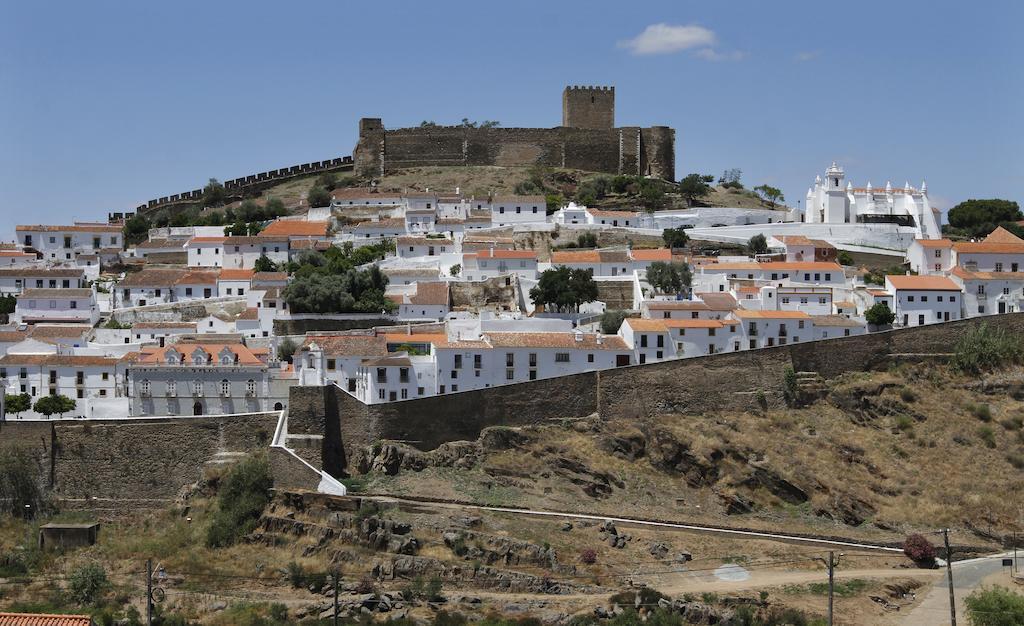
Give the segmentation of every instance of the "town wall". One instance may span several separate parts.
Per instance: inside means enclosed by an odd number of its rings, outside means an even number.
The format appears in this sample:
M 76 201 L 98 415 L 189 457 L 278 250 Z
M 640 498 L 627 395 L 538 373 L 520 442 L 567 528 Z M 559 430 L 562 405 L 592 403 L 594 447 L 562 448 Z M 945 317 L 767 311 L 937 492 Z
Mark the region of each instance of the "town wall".
M 700 415 L 784 407 L 783 379 L 787 366 L 797 371 L 816 371 L 828 379 L 847 372 L 886 368 L 894 360 L 928 359 L 948 353 L 967 329 L 987 323 L 1017 333 L 1024 332 L 1024 312 L 827 340 L 626 367 L 451 394 L 366 406 L 333 385 L 326 388 L 292 388 L 289 433 L 294 420 L 313 432 L 325 432 L 323 459 L 333 468 L 332 474 L 353 459 L 356 451 L 379 440 L 398 440 L 428 451 L 448 441 L 475 439 L 488 426 L 519 426 L 597 414 L 604 418 L 638 418 L 659 415 Z M 318 398 L 297 407 L 295 397 L 301 393 L 307 398 Z M 323 397 L 311 389 L 326 389 Z
M 117 504 L 146 507 L 175 499 L 183 488 L 198 481 L 208 462 L 232 458 L 230 453 L 248 453 L 267 450 L 279 419 L 278 413 L 253 414 L 175 418 L 100 420 L 55 420 L 47 422 L 10 420 L 0 423 L 0 454 L 9 454 L 15 447 L 27 454 L 43 485 L 47 486 L 56 500 L 84 500 L 106 509 Z

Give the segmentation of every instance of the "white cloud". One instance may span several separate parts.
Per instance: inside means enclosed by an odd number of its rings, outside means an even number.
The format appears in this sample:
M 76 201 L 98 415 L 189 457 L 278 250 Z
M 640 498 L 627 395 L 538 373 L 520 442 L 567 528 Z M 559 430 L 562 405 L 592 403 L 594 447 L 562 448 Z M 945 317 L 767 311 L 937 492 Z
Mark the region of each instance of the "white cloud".
M 795 60 L 799 62 L 806 62 L 815 59 L 820 56 L 820 51 L 804 51 L 795 55 Z
M 697 25 L 673 25 L 662 23 L 648 25 L 637 37 L 617 43 L 619 47 L 628 49 L 635 55 L 669 54 L 690 49 L 713 46 L 716 42 L 716 36 L 713 31 Z
M 703 48 L 693 53 L 699 58 L 710 61 L 739 61 L 744 57 L 744 53 L 739 51 L 725 52 L 717 51 L 711 48 Z

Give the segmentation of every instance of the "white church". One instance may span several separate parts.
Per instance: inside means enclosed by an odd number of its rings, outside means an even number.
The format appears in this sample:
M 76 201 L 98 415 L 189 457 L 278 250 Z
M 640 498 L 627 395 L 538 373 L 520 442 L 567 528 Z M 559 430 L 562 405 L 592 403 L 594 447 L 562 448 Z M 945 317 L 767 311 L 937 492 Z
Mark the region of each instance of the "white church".
M 894 189 L 888 181 L 883 189 L 875 190 L 870 182 L 863 188 L 855 188 L 851 182 L 845 180 L 844 170 L 834 162 L 826 171 L 824 182 L 819 174 L 816 178 L 814 187 L 808 189 L 802 219 L 805 223 L 838 224 L 893 224 L 903 227 L 913 227 L 916 231 L 916 239 L 941 239 L 940 221 L 941 217 L 939 209 L 931 206 L 927 196 L 927 186 L 923 182 L 920 189 L 914 189 L 907 182 L 902 189 Z

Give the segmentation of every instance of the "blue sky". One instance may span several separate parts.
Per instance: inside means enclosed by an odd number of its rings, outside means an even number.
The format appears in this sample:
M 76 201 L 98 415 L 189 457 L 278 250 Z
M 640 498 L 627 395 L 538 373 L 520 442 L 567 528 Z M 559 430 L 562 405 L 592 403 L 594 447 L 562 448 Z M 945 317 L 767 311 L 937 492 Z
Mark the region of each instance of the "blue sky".
M 855 184 L 927 184 L 934 201 L 944 208 L 970 197 L 1002 197 L 1021 201 L 1024 178 L 1024 41 L 1018 36 L 1024 2 L 766 2 L 762 1 L 646 2 L 306 2 L 97 2 L 4 2 L 0 31 L 0 209 L 12 222 L 96 219 L 152 198 L 200 187 L 209 176 L 224 179 L 288 165 L 350 154 L 356 140 L 358 117 L 382 117 L 387 127 L 414 125 L 425 119 L 451 124 L 463 118 L 499 120 L 504 126 L 554 126 L 560 124 L 560 94 L 565 84 L 615 84 L 617 124 L 670 125 L 677 129 L 677 178 L 694 171 L 719 175 L 725 168 L 741 167 L 747 186 L 766 183 L 781 187 L 791 202 L 801 199 L 816 175 L 837 159 Z

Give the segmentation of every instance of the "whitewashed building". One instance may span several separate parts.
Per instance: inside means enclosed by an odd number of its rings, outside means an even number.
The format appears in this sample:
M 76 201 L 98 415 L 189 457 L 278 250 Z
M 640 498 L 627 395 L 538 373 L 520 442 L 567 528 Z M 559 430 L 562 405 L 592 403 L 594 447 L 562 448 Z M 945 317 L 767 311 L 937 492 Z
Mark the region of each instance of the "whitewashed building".
M 31 324 L 43 322 L 55 323 L 71 323 L 95 325 L 100 318 L 94 291 L 88 288 L 72 289 L 31 288 L 25 290 L 17 296 L 16 307 L 11 319 L 16 323 L 26 323 Z
M 220 236 L 198 236 L 190 238 L 186 246 L 188 263 L 189 267 L 224 267 L 224 248 L 226 237 Z
M 101 250 L 113 248 L 119 250 L 123 248 L 122 230 L 121 226 L 105 224 L 80 222 L 72 225 L 20 225 L 16 227 L 18 243 L 25 248 L 29 248 L 40 253 L 45 261 L 74 261 L 79 254 L 98 254 Z
M 483 280 L 500 276 L 516 275 L 522 279 L 536 279 L 538 270 L 538 261 L 536 252 L 531 250 L 506 250 L 491 249 L 483 251 L 463 254 L 462 275 L 466 280 Z
M 947 239 L 915 239 L 908 248 L 906 258 L 912 271 L 921 275 L 934 274 L 941 275 L 951 270 L 954 264 L 953 255 L 953 242 Z
M 894 306 L 892 310 L 896 315 L 895 323 L 904 327 L 917 326 L 940 322 L 954 321 L 962 318 L 961 286 L 946 276 L 886 275 L 885 279 L 886 289 L 893 297 Z

